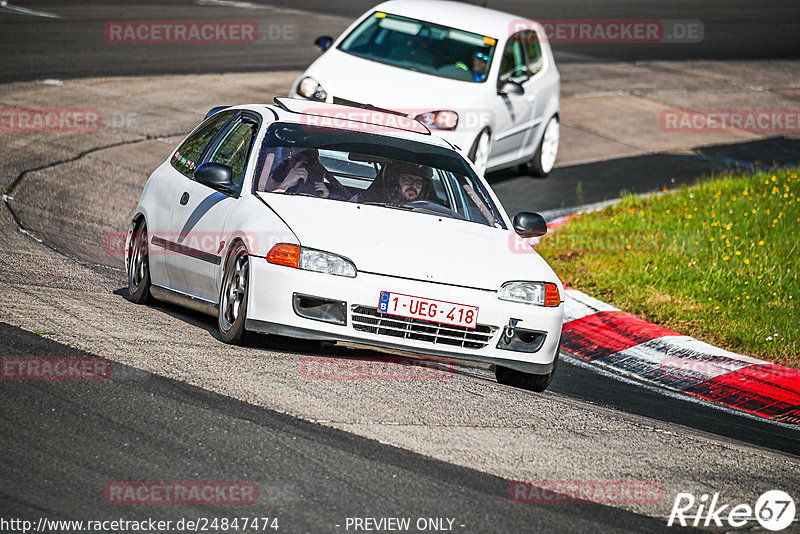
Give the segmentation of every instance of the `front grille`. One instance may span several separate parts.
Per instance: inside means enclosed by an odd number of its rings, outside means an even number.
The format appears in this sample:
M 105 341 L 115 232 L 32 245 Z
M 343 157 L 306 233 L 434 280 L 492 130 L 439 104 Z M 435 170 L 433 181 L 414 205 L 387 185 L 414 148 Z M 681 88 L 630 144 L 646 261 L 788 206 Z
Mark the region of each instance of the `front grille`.
M 355 330 L 370 333 L 429 342 L 434 344 L 449 345 L 469 349 L 480 349 L 486 347 L 497 328 L 486 325 L 477 325 L 475 330 L 436 322 L 431 322 L 379 313 L 377 308 L 355 305 L 352 308 L 352 323 Z

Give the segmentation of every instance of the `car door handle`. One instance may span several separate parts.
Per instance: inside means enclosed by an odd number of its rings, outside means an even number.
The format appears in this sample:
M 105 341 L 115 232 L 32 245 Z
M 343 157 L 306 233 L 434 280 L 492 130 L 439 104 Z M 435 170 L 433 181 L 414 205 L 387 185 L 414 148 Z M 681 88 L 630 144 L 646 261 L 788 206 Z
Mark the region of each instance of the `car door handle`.
M 190 196 L 188 192 L 184 192 L 180 200 L 180 204 L 182 205 L 186 205 L 188 203 Z

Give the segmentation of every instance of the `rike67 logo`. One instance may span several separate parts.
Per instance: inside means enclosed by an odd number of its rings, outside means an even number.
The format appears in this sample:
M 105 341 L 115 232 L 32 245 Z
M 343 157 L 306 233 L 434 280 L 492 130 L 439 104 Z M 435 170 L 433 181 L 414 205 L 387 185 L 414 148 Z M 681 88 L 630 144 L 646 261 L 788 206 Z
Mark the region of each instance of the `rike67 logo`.
M 720 500 L 720 495 L 717 491 L 711 496 L 704 494 L 697 500 L 693 494 L 687 493 L 678 493 L 674 502 L 667 525 L 672 526 L 677 524 L 681 526 L 706 527 L 714 526 L 723 527 L 726 522 L 728 526 L 737 528 L 745 526 L 749 522 L 756 521 L 765 529 L 771 531 L 780 531 L 790 526 L 795 519 L 796 509 L 795 503 L 791 496 L 780 490 L 770 490 L 761 495 L 757 500 L 754 506 L 744 503 L 734 505 Z

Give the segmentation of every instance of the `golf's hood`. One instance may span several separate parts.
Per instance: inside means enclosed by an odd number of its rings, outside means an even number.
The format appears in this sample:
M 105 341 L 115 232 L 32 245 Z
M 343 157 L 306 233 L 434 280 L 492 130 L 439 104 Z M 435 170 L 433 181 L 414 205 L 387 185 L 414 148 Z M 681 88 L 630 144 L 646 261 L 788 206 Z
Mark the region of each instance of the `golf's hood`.
M 421 112 L 443 109 L 469 109 L 482 108 L 486 101 L 487 84 L 472 83 L 440 77 L 391 66 L 375 61 L 365 59 L 334 49 L 323 55 L 309 67 L 305 74 L 314 77 L 325 89 L 329 95 L 360 103 L 390 109 L 414 116 Z
M 290 195 L 259 193 L 295 233 L 302 246 L 336 253 L 352 260 L 359 271 L 496 291 L 506 281 L 550 281 L 558 283 L 558 279 L 546 262 L 527 245 L 521 245 L 514 232 L 446 217 L 382 207 Z

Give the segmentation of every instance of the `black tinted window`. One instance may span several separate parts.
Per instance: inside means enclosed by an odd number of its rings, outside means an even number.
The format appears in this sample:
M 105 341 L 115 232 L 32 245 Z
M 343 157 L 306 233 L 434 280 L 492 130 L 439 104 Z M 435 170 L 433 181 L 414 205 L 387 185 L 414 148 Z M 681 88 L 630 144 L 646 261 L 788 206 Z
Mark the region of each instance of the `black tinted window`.
M 528 30 L 522 33 L 525 44 L 527 54 L 528 66 L 531 75 L 538 73 L 542 69 L 543 63 L 541 48 L 537 35 L 534 31 Z
M 235 115 L 236 111 L 233 110 L 220 113 L 212 117 L 208 122 L 204 124 L 185 140 L 173 157 L 171 163 L 176 169 L 190 178 L 200 163 L 200 159 L 209 143 L 213 140 L 218 131 Z
M 501 59 L 500 74 L 499 78 L 501 83 L 507 81 L 513 81 L 519 83 L 526 81 L 529 77 L 526 61 L 524 49 L 525 44 L 521 34 L 519 33 L 511 37 L 505 48 Z
M 240 184 L 244 175 L 248 157 L 253 140 L 256 135 L 258 127 L 256 123 L 249 119 L 242 117 L 237 120 L 224 134 L 207 161 L 225 164 L 232 168 L 233 183 Z

